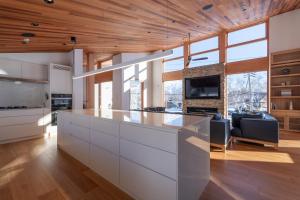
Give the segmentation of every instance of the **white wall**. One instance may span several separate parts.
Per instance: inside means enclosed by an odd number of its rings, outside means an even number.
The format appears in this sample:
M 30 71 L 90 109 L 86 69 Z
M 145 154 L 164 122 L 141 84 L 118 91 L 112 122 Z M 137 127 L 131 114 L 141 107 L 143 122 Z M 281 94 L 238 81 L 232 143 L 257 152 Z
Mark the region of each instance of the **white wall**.
M 60 64 L 69 66 L 71 65 L 70 60 L 70 53 L 68 52 L 58 52 L 54 53 L 0 53 L 0 58 L 4 58 L 14 60 L 22 61 L 39 64 L 46 65 L 50 64 L 51 63 Z
M 80 78 L 81 79 L 73 79 L 73 89 L 72 108 L 75 109 L 81 109 L 83 108 L 84 100 L 84 79 Z M 72 62 L 73 70 L 73 75 L 76 76 L 80 75 L 84 72 L 83 69 L 83 49 L 74 49 L 73 51 Z
M 152 106 L 157 107 L 159 107 L 164 106 L 163 97 L 163 85 L 162 81 L 163 65 L 162 59 L 151 62 L 153 63 L 152 64 L 152 85 Z
M 292 11 L 279 15 L 270 18 L 270 40 L 269 38 L 270 46 L 270 53 L 274 52 L 300 48 L 300 9 L 299 9 Z

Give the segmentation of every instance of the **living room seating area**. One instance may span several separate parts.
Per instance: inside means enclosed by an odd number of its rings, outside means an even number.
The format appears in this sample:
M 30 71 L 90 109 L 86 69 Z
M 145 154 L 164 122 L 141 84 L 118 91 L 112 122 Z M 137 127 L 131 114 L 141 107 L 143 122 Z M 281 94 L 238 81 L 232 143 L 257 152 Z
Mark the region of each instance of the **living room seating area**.
M 278 148 L 279 136 L 279 128 L 278 121 L 274 117 L 269 114 L 260 112 L 262 113 L 232 113 L 231 118 L 231 127 L 229 119 L 224 119 L 218 114 L 214 115 L 210 123 L 211 127 L 210 132 L 211 146 L 214 147 L 221 148 L 222 151 L 225 151 L 227 146 L 230 142 L 235 142 L 240 141 L 253 143 L 266 145 L 270 146 L 270 145 L 276 149 Z

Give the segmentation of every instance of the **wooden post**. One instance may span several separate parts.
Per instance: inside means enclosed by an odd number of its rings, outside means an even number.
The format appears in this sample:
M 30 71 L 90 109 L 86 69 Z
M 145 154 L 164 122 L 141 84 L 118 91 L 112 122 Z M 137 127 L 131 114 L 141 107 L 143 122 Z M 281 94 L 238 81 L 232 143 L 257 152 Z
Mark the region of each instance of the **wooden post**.
M 86 78 L 86 87 L 87 101 L 87 105 L 86 103 L 87 108 L 94 108 L 94 90 L 95 78 L 94 76 L 90 76 Z M 87 56 L 87 71 L 90 71 L 95 69 L 94 56 L 94 54 L 92 53 L 88 53 Z
M 227 33 L 226 31 L 222 31 L 219 35 L 219 55 L 220 63 L 221 63 L 225 64 L 226 62 L 226 55 L 227 39 Z

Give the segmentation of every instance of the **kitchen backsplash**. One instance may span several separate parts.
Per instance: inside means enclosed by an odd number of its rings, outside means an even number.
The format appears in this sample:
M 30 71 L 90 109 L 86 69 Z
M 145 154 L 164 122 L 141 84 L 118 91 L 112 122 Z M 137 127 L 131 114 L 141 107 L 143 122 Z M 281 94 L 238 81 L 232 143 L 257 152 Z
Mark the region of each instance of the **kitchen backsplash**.
M 43 84 L 29 83 L 25 82 L 21 82 L 7 81 L 1 80 L 0 83 L 0 107 L 15 106 L 39 107 L 43 106 L 43 104 L 45 101 L 45 85 Z

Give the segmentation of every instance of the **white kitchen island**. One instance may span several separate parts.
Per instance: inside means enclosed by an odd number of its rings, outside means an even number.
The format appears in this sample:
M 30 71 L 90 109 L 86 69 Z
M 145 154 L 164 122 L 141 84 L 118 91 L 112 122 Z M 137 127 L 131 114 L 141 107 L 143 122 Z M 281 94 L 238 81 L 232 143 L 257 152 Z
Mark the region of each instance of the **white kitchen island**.
M 209 138 L 209 117 L 180 115 L 176 114 L 156 113 L 133 111 L 107 110 L 94 110 L 87 110 L 60 111 L 58 115 L 58 146 L 63 150 L 124 191 L 136 199 L 151 200 L 198 200 L 201 194 L 209 180 L 210 173 Z

